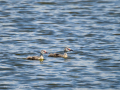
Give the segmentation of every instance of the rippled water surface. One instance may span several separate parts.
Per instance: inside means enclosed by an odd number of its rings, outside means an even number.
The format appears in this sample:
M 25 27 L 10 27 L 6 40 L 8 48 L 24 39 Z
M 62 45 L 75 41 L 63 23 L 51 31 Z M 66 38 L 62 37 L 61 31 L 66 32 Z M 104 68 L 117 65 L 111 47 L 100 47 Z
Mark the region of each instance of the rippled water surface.
M 68 90 L 96 90 L 100 89 L 105 90 L 120 90 L 120 0 L 0 0 L 0 89 L 2 90 L 6 89 L 11 90 Z M 63 51 L 66 46 L 71 48 L 75 51 L 71 52 L 68 52 L 68 58 L 64 59 L 65 58 L 58 58 L 48 57 L 48 54 L 56 52 L 60 53 L 64 53 Z M 45 60 L 41 61 L 37 60 L 26 60 L 26 56 L 35 56 L 33 55 L 39 56 L 42 49 L 43 49 L 50 53 L 44 55 Z

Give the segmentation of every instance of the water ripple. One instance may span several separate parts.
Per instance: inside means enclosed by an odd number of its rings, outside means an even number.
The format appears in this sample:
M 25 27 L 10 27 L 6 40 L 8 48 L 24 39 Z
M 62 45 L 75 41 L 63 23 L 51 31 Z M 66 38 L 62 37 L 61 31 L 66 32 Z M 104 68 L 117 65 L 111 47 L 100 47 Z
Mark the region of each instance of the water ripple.
M 23 0 L 19 1 L 15 0 L 9 1 L 11 0 L 2 0 L 0 3 L 0 47 L 0 59 L 1 57 L 0 64 L 1 62 L 0 70 L 1 74 L 0 75 L 0 89 L 4 90 L 5 89 L 41 89 L 50 90 L 48 89 L 57 90 L 65 89 L 67 90 L 94 89 L 100 89 L 111 90 L 109 89 L 119 90 L 120 88 L 120 56 L 119 57 L 120 51 L 120 24 L 120 11 L 119 0 L 108 0 L 110 1 L 102 0 L 97 1 L 93 0 L 72 0 L 66 1 L 68 0 L 57 1 L 53 0 L 45 1 L 35 0 L 37 1 L 29 0 Z M 65 53 L 63 51 L 66 46 L 71 48 L 75 51 L 71 52 L 68 52 L 68 58 L 64 59 L 65 58 L 56 58 L 48 57 L 48 54 L 57 52 L 58 53 Z M 45 60 L 26 60 L 26 57 L 29 56 L 40 55 L 40 50 L 44 49 L 49 53 L 45 55 L 44 56 Z

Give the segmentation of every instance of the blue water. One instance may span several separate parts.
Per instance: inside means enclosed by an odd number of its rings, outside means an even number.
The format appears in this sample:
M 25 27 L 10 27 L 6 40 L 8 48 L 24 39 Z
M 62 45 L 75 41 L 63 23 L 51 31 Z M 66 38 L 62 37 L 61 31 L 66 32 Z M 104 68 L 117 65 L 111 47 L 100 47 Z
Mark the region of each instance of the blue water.
M 120 0 L 0 0 L 0 90 L 62 90 L 120 90 Z M 63 53 L 63 51 L 66 46 L 74 50 L 74 51 L 68 52 L 68 58 L 64 59 L 65 58 L 58 58 L 48 57 L 49 54 L 50 53 Z M 49 53 L 44 55 L 45 60 L 41 61 L 37 60 L 26 60 L 26 57 L 31 56 L 39 56 L 42 49 L 46 50 Z

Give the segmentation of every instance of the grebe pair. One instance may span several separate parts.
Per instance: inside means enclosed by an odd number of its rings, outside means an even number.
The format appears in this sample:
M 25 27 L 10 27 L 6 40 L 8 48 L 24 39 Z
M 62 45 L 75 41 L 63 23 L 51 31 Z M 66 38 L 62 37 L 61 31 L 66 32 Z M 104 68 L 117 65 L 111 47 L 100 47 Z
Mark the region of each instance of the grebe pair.
M 49 57 L 60 57 L 67 58 L 68 57 L 67 54 L 68 51 L 73 51 L 73 50 L 67 47 L 64 49 L 64 54 L 63 55 L 61 54 L 53 53 L 55 54 L 52 53 L 47 56 Z M 43 54 L 44 54 L 48 53 L 44 50 L 41 50 L 40 55 L 41 56 L 37 56 L 27 57 L 27 59 L 34 60 L 43 60 L 44 58 L 43 59 Z

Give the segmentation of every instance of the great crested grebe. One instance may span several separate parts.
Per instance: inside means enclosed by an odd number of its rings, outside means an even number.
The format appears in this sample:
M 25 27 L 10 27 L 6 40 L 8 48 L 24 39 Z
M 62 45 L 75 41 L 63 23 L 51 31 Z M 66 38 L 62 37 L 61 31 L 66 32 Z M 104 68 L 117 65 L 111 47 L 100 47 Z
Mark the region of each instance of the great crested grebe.
M 49 57 L 60 57 L 67 58 L 68 57 L 67 54 L 68 51 L 73 51 L 73 50 L 67 47 L 64 49 L 64 54 L 60 54 L 54 53 L 55 54 L 52 53 L 47 56 Z
M 34 56 L 30 57 L 32 56 L 26 58 L 26 59 L 33 60 L 43 60 L 44 59 L 43 54 L 44 54 L 48 53 L 44 50 L 41 50 L 40 55 L 41 56 Z

